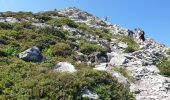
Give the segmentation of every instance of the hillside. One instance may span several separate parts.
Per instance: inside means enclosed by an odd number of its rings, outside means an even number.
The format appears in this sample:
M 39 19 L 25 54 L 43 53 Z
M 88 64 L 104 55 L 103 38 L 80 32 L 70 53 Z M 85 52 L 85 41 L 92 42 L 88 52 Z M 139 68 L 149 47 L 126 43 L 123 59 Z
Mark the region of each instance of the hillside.
M 24 100 L 31 99 L 42 100 L 46 99 L 69 100 L 95 99 L 122 100 L 131 100 L 135 99 L 140 100 L 166 100 L 170 99 L 170 79 L 167 77 L 170 77 L 170 50 L 162 44 L 158 43 L 152 39 L 148 38 L 142 44 L 137 44 L 136 39 L 128 36 L 130 30 L 110 23 L 102 20 L 86 12 L 76 8 L 65 8 L 67 9 L 60 10 L 48 11 L 36 13 L 26 12 L 6 12 L 0 13 L 0 92 L 0 99 Z

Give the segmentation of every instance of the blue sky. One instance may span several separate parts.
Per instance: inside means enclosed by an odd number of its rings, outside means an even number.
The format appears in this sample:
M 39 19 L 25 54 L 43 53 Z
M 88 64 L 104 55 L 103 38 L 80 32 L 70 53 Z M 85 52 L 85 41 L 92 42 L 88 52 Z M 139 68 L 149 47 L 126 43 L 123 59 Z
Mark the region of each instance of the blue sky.
M 114 24 L 117 24 L 126 28 L 128 28 L 132 30 L 137 27 L 141 27 L 145 32 L 147 35 L 147 37 L 149 37 L 153 38 L 159 42 L 163 43 L 170 47 L 170 30 L 169 32 L 170 26 L 170 0 L 0 0 L 0 12 L 9 11 L 29 11 L 36 12 L 40 11 L 58 9 L 62 9 L 68 7 L 76 7 L 88 12 L 89 12 L 103 19 L 106 15 L 108 18 L 108 20 Z

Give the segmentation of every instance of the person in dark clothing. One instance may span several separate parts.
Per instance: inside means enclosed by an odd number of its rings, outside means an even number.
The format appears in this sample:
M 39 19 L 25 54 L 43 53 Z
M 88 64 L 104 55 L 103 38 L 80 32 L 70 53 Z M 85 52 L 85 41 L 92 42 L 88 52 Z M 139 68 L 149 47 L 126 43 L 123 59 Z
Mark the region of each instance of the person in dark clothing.
M 145 32 L 143 31 L 141 31 L 142 35 L 141 33 L 140 39 L 143 41 L 145 41 Z
M 128 30 L 128 36 L 132 38 L 134 37 L 134 32 L 130 30 Z
M 136 28 L 135 31 L 136 35 L 137 33 L 137 38 L 143 41 L 145 41 L 145 32 L 139 28 Z

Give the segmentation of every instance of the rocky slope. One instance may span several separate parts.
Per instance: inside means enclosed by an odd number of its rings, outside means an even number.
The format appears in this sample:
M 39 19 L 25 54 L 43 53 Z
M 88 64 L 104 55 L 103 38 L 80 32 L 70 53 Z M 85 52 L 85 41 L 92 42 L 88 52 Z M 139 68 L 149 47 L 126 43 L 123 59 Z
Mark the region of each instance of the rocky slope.
M 170 94 L 169 96 L 170 90 L 170 79 L 160 75 L 160 73 L 159 69 L 155 66 L 155 62 L 159 60 L 161 56 L 165 55 L 165 51 L 168 49 L 163 45 L 158 43 L 153 40 L 148 38 L 143 44 L 142 44 L 138 46 L 142 47 L 141 49 L 132 53 L 126 53 L 120 52 L 122 50 L 116 50 L 119 52 L 112 51 L 111 52 L 111 56 L 115 57 L 114 61 L 110 61 L 110 63 L 112 63 L 125 66 L 129 72 L 136 80 L 135 82 L 130 84 L 131 85 L 130 87 L 131 91 L 135 94 L 137 100 L 169 100 L 170 98 Z M 68 17 L 77 22 L 85 23 L 91 27 L 108 29 L 112 34 L 120 34 L 127 35 L 128 33 L 127 29 L 119 27 L 120 26 L 114 25 L 109 24 L 111 23 L 105 22 L 96 17 L 94 17 L 86 12 L 83 12 L 75 8 L 70 8 L 72 9 L 66 9 L 59 11 L 59 14 L 61 14 Z M 102 65 L 98 67 L 106 67 L 105 63 Z M 101 26 L 104 24 L 106 26 Z M 118 57 L 115 56 L 119 55 L 118 56 Z
M 54 61 L 49 59 L 53 58 L 63 56 L 65 60 L 61 60 L 57 61 L 58 63 L 49 71 L 58 72 L 64 72 L 75 73 L 80 70 L 76 67 L 73 66 L 79 66 L 84 63 L 83 67 L 88 66 L 92 70 L 103 71 L 109 73 L 113 77 L 117 78 L 118 82 L 122 84 L 126 87 L 130 89 L 134 96 L 138 100 L 170 100 L 170 79 L 161 75 L 159 69 L 155 66 L 162 56 L 167 56 L 166 52 L 168 48 L 161 44 L 154 41 L 153 39 L 147 38 L 146 41 L 141 44 L 137 45 L 136 38 L 128 37 L 129 29 L 124 28 L 117 25 L 112 25 L 111 23 L 102 20 L 88 13 L 76 8 L 67 8 L 67 9 L 51 11 L 47 12 L 42 12 L 38 13 L 39 16 L 33 16 L 30 14 L 23 15 L 19 13 L 17 17 L 12 14 L 8 12 L 2 14 L 0 18 L 0 22 L 13 24 L 17 23 L 30 22 L 25 30 L 29 30 L 30 26 L 35 27 L 34 31 L 39 28 L 47 28 L 56 30 L 61 32 L 65 32 L 66 36 L 62 34 L 58 35 L 57 32 L 58 39 L 57 37 L 55 41 L 48 41 L 49 39 L 39 43 L 38 41 L 28 46 L 35 46 L 37 47 L 27 48 L 21 44 L 19 48 L 19 58 L 27 62 L 32 62 L 37 64 L 42 63 L 50 62 Z M 85 89 L 83 93 L 82 97 L 87 97 L 93 99 L 99 99 L 101 94 L 93 93 L 89 89 Z M 0 44 L 6 48 L 5 44 L 9 44 L 1 37 L 0 40 Z M 123 70 L 126 71 L 126 74 L 120 72 L 113 69 L 120 68 L 123 67 Z M 54 46 L 56 40 L 61 43 Z M 70 47 L 60 42 L 62 42 L 70 44 Z M 0 55 L 3 56 L 3 51 L 4 50 L 0 51 Z M 68 38 L 65 40 L 60 40 L 60 38 Z M 66 59 L 71 57 L 74 61 Z M 33 40 L 37 35 L 32 35 Z M 66 18 L 67 16 L 70 20 L 61 18 Z M 53 34 L 52 30 L 49 32 Z M 2 24 L 1 28 L 4 28 Z M 55 37 L 50 36 L 54 39 Z M 42 69 L 43 71 L 46 69 Z M 28 49 L 25 51 L 23 50 Z M 56 52 L 53 51 L 56 50 Z

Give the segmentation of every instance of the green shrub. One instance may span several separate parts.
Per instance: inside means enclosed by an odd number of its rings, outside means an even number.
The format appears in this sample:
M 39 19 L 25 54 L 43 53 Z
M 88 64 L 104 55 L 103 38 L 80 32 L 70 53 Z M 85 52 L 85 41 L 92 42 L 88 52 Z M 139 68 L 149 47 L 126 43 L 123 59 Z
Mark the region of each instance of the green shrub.
M 134 82 L 134 78 L 131 76 L 129 74 L 127 70 L 127 69 L 122 66 L 116 66 L 118 67 L 114 67 L 113 70 L 120 73 L 129 80 L 129 81 Z
M 77 28 L 78 26 L 76 23 L 68 18 L 64 17 L 60 17 L 62 18 L 55 18 L 48 21 L 48 25 L 49 24 L 53 26 L 57 26 L 60 27 L 64 25 L 67 25 L 74 28 Z
M 53 46 L 49 49 L 48 48 L 48 52 L 51 51 L 52 51 L 53 56 L 54 55 L 66 57 L 70 56 L 72 53 L 72 49 L 71 51 L 70 45 L 69 45 L 65 43 L 57 43 L 57 44 Z M 51 50 L 50 51 L 50 49 L 51 49 Z
M 80 44 L 80 52 L 84 53 L 85 54 L 90 54 L 94 52 L 101 52 L 102 50 L 103 49 L 99 46 L 94 44 L 91 44 L 83 42 L 83 43 Z
M 35 18 L 39 20 L 39 21 L 43 23 L 48 21 L 51 20 L 51 17 L 40 13 L 38 13 L 34 15 Z
M 126 53 L 130 53 L 136 51 L 135 47 L 131 46 L 127 46 L 129 47 L 125 48 L 124 52 Z
M 167 55 L 170 55 L 170 49 L 167 50 Z
M 138 45 L 133 39 L 128 36 L 115 35 L 111 38 L 117 39 L 118 44 L 119 42 L 123 42 L 127 44 L 128 45 L 127 49 L 126 47 L 124 52 L 126 53 L 130 53 L 138 50 Z
M 72 74 L 66 73 L 57 73 L 46 71 L 42 73 L 39 69 L 39 64 L 33 64 L 19 60 L 18 60 L 11 58 L 10 64 L 3 67 L 0 67 L 0 71 L 4 73 L 0 73 L 1 78 L 0 82 L 1 92 L 0 98 L 11 99 L 17 99 L 21 98 L 28 99 L 62 99 L 83 99 L 82 96 L 82 89 L 88 88 L 89 89 L 93 92 L 97 93 L 100 97 L 100 99 L 117 99 L 122 100 L 127 99 L 127 100 L 131 99 L 132 100 L 133 99 L 133 95 L 129 92 L 129 90 L 122 85 L 123 84 L 118 83 L 116 79 L 111 76 L 107 73 L 93 70 L 86 70 L 84 69 L 76 72 Z M 45 66 L 44 63 L 42 67 Z
M 163 57 L 164 58 L 161 58 L 157 65 L 157 66 L 159 69 L 162 75 L 164 75 L 168 77 L 170 77 L 170 62 L 167 58 Z
M 6 29 L 4 30 L 11 29 L 14 27 L 12 25 L 8 23 L 4 23 L 0 22 L 0 29 Z
M 9 56 L 16 56 L 18 53 L 17 49 L 13 47 L 8 47 L 6 50 L 6 54 Z
M 47 36 L 50 35 L 56 36 L 62 39 L 66 39 L 66 34 L 69 34 L 65 31 L 55 30 L 54 28 L 50 28 L 46 27 L 47 28 L 42 28 L 38 30 L 39 35 L 40 34 L 45 33 L 43 34 L 47 34 Z

